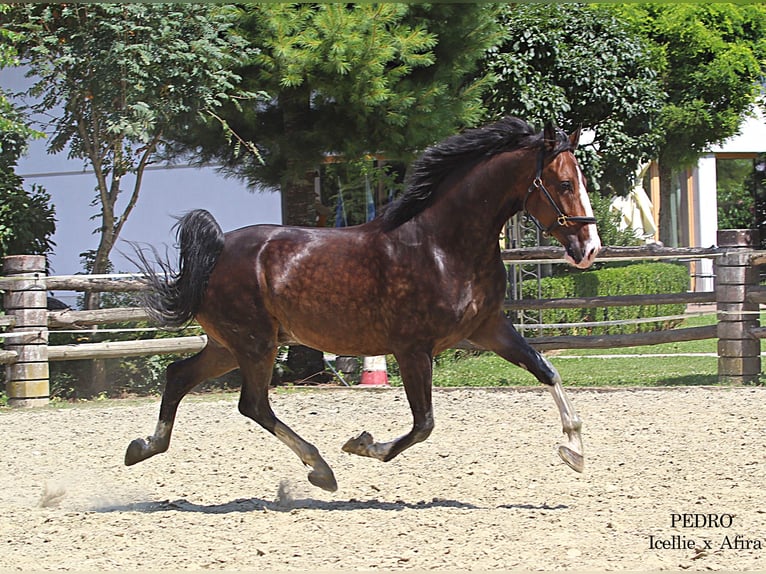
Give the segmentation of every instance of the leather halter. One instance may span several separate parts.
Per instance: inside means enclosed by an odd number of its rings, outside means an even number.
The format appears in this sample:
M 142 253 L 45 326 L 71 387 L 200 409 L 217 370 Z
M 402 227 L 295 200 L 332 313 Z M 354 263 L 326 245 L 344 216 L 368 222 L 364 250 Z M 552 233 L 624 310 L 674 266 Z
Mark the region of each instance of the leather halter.
M 584 225 L 597 223 L 596 217 L 586 216 L 570 216 L 565 214 L 560 208 L 542 182 L 542 174 L 544 159 L 546 154 L 544 147 L 538 155 L 536 176 L 529 188 L 523 203 L 523 212 L 526 217 L 533 222 L 538 229 L 546 236 L 559 227 L 566 227 L 570 222 L 577 223 Z M 545 228 L 537 218 L 530 213 L 527 208 L 527 202 L 529 198 L 536 191 L 540 191 L 544 197 L 553 208 L 557 217 L 553 224 Z

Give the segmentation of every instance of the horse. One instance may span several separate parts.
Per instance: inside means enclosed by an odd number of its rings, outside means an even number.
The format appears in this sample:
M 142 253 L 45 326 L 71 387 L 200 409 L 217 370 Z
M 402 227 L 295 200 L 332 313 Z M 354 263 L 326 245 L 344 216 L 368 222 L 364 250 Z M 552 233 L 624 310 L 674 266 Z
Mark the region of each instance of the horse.
M 342 451 L 387 462 L 430 435 L 434 427 L 432 403 L 432 368 L 435 355 L 465 340 L 531 372 L 553 394 L 567 439 L 557 450 L 563 461 L 578 473 L 584 469 L 582 422 L 564 391 L 561 378 L 555 367 L 523 338 L 503 312 L 506 273 L 499 246 L 499 234 L 507 219 L 522 211 L 544 232 L 563 244 L 569 265 L 583 269 L 591 266 L 601 245 L 584 178 L 574 154 L 579 138 L 579 129 L 569 135 L 549 121 L 540 133 L 520 118 L 506 117 L 482 127 L 469 129 L 427 148 L 412 164 L 404 193 L 379 216 L 366 224 L 343 228 L 323 228 L 253 225 L 224 233 L 211 215 L 203 210 L 192 210 L 177 221 L 178 268 L 161 258 L 153 264 L 140 248 L 138 262 L 148 287 L 145 304 L 151 317 L 163 327 L 176 328 L 195 319 L 207 334 L 207 344 L 197 355 L 169 364 L 156 427 L 153 435 L 131 441 L 124 460 L 129 466 L 168 450 L 179 401 L 199 383 L 240 368 L 242 380 L 238 409 L 288 446 L 309 469 L 308 482 L 329 492 L 338 489 L 334 473 L 316 448 L 276 417 L 267 397 L 278 345 L 299 344 L 340 355 L 363 356 L 393 355 L 398 363 L 413 422 L 409 432 L 388 442 L 376 442 L 366 430 L 343 445 Z

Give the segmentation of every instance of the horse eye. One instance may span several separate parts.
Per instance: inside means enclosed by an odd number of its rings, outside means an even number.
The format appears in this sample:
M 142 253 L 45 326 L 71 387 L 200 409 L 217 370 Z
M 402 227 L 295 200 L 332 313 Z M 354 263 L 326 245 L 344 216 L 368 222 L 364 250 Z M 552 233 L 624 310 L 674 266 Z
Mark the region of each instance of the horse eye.
M 566 193 L 572 192 L 573 190 L 573 186 L 571 181 L 566 180 L 561 182 L 560 186 L 562 191 Z

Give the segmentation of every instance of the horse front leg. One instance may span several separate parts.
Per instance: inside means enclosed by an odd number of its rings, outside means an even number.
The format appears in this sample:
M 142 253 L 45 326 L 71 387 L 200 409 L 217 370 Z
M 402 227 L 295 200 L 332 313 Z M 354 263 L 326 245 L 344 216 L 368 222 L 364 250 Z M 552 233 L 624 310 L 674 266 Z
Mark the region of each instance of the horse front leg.
M 500 314 L 486 323 L 468 339 L 473 342 L 496 353 L 508 361 L 529 371 L 550 390 L 561 417 L 563 431 L 568 437 L 567 443 L 558 446 L 558 452 L 563 461 L 577 472 L 582 472 L 584 467 L 584 452 L 581 434 L 582 422 L 564 391 L 560 375 L 550 362 L 524 339 L 513 326 L 510 320 Z
M 182 398 L 196 386 L 208 379 L 223 375 L 237 367 L 237 362 L 228 350 L 209 337 L 205 348 L 194 356 L 170 364 L 166 370 L 166 383 L 162 398 L 159 417 L 154 434 L 145 439 L 141 438 L 133 440 L 128 447 L 124 459 L 126 465 L 130 466 L 157 454 L 167 451 L 178 407 Z
M 390 460 L 414 444 L 426 440 L 434 429 L 434 422 L 432 404 L 432 356 L 428 351 L 395 355 L 399 365 L 405 391 L 413 417 L 413 426 L 409 433 L 389 442 L 381 443 L 374 442 L 372 435 L 366 431 L 346 442 L 342 448 L 345 452 L 373 458 L 386 462 Z

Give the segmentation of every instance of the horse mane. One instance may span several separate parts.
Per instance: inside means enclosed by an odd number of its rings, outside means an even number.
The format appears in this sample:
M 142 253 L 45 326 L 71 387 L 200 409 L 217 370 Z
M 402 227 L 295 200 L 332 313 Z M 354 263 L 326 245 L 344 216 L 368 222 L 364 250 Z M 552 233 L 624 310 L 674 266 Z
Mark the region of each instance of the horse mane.
M 394 229 L 419 214 L 431 204 L 439 186 L 451 173 L 465 165 L 489 158 L 501 152 L 542 146 L 543 134 L 537 131 L 524 120 L 509 116 L 483 127 L 469 129 L 459 134 L 451 136 L 439 143 L 427 148 L 419 158 L 413 163 L 404 194 L 386 208 L 382 216 L 386 228 Z M 564 132 L 557 131 L 558 136 L 554 153 L 562 152 L 568 141 Z

